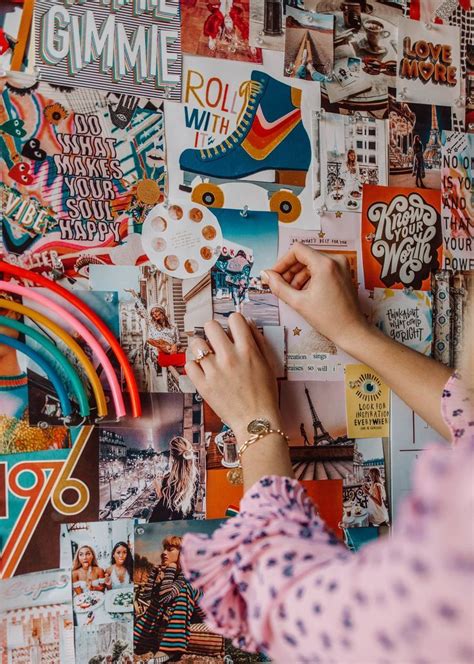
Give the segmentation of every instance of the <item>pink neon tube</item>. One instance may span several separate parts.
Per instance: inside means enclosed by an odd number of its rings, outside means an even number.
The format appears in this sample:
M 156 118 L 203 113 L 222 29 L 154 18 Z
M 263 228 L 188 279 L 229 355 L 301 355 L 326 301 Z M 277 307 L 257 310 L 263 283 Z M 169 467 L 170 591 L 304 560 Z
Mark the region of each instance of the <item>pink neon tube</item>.
M 112 365 L 104 350 L 89 330 L 76 318 L 60 305 L 41 294 L 34 289 L 24 287 L 10 281 L 0 281 L 0 291 L 11 292 L 32 300 L 55 312 L 71 325 L 71 327 L 79 333 L 89 345 L 99 360 L 107 377 L 111 390 L 117 417 L 122 417 L 126 415 L 126 411 L 122 392 L 116 375 Z

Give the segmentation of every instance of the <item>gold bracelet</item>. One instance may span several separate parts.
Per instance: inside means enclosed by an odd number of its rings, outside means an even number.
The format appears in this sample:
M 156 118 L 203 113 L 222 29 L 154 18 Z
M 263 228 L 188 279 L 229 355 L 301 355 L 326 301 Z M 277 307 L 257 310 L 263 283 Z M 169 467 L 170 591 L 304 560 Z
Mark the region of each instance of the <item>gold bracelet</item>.
M 243 484 L 242 456 L 248 447 L 265 437 L 271 434 L 277 434 L 283 438 L 289 444 L 289 437 L 284 432 L 279 429 L 268 429 L 260 433 L 253 435 L 247 440 L 242 445 L 238 451 L 239 466 L 228 471 L 227 476 L 228 481 L 232 484 Z

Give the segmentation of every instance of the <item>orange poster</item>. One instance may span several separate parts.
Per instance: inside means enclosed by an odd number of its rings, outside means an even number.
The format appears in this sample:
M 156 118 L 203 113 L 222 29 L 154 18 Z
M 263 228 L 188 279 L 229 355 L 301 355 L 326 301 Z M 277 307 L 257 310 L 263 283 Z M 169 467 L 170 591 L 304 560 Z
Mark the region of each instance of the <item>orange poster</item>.
M 411 288 L 415 290 L 431 290 L 430 275 L 441 267 L 442 259 L 442 235 L 440 209 L 441 201 L 440 190 L 390 187 L 364 185 L 363 190 L 362 219 L 362 246 L 365 286 L 369 291 L 375 287 L 389 288 Z

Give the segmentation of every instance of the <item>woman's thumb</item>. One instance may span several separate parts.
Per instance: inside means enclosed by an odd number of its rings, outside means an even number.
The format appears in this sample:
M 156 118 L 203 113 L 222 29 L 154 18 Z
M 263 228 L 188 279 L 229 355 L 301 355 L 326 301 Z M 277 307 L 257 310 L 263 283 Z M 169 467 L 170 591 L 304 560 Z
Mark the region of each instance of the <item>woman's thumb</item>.
M 271 289 L 272 293 L 287 304 L 291 304 L 297 292 L 297 291 L 288 284 L 279 273 L 269 269 L 261 271 L 260 273 L 262 284 L 266 285 Z

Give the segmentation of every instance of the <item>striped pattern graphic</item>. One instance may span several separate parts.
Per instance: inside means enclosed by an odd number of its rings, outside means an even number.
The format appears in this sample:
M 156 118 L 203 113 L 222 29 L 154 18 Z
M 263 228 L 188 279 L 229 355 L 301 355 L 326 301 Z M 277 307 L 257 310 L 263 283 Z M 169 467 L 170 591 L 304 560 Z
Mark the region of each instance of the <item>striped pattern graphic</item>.
M 135 16 L 132 6 L 128 5 L 114 12 L 100 0 L 88 0 L 80 4 L 76 3 L 66 7 L 60 0 L 37 0 L 35 6 L 34 27 L 36 64 L 40 69 L 43 80 L 57 84 L 86 87 L 125 94 L 136 95 L 139 88 L 141 95 L 157 98 L 164 98 L 175 101 L 181 101 L 181 79 L 182 63 L 179 4 L 179 0 L 168 0 L 163 4 L 171 15 L 176 9 L 176 15 L 169 18 L 156 18 L 153 12 Z M 173 41 L 167 40 L 166 50 L 172 59 L 168 60 L 168 69 L 170 73 L 179 77 L 179 81 L 176 85 L 162 87 L 156 77 L 138 82 L 133 71 L 129 71 L 120 81 L 115 80 L 113 68 L 102 70 L 101 57 L 87 64 L 74 74 L 70 71 L 70 54 L 80 52 L 79 44 L 84 41 L 84 35 L 79 36 L 71 31 L 73 23 L 81 23 L 85 12 L 92 12 L 100 40 L 103 27 L 111 14 L 115 16 L 115 25 L 124 24 L 131 51 L 133 51 L 136 32 L 141 25 L 148 31 L 154 25 L 158 27 L 158 32 L 176 30 L 179 39 Z M 43 33 L 42 26 L 45 15 L 55 6 L 61 7 L 70 16 L 69 26 L 63 32 L 70 30 L 68 54 L 60 62 L 52 64 L 47 61 L 43 52 L 43 43 L 48 36 Z M 117 35 L 115 32 L 114 45 L 114 59 L 118 52 Z M 158 43 L 157 52 L 159 58 L 160 47 Z M 160 62 L 157 70 L 161 69 Z M 149 50 L 147 48 L 147 62 Z
M 281 144 L 290 133 L 301 121 L 301 112 L 300 108 L 296 108 L 280 118 L 272 122 L 267 121 L 260 106 L 257 111 L 251 128 L 242 144 L 242 148 L 248 152 L 254 160 L 264 160 L 277 146 Z

